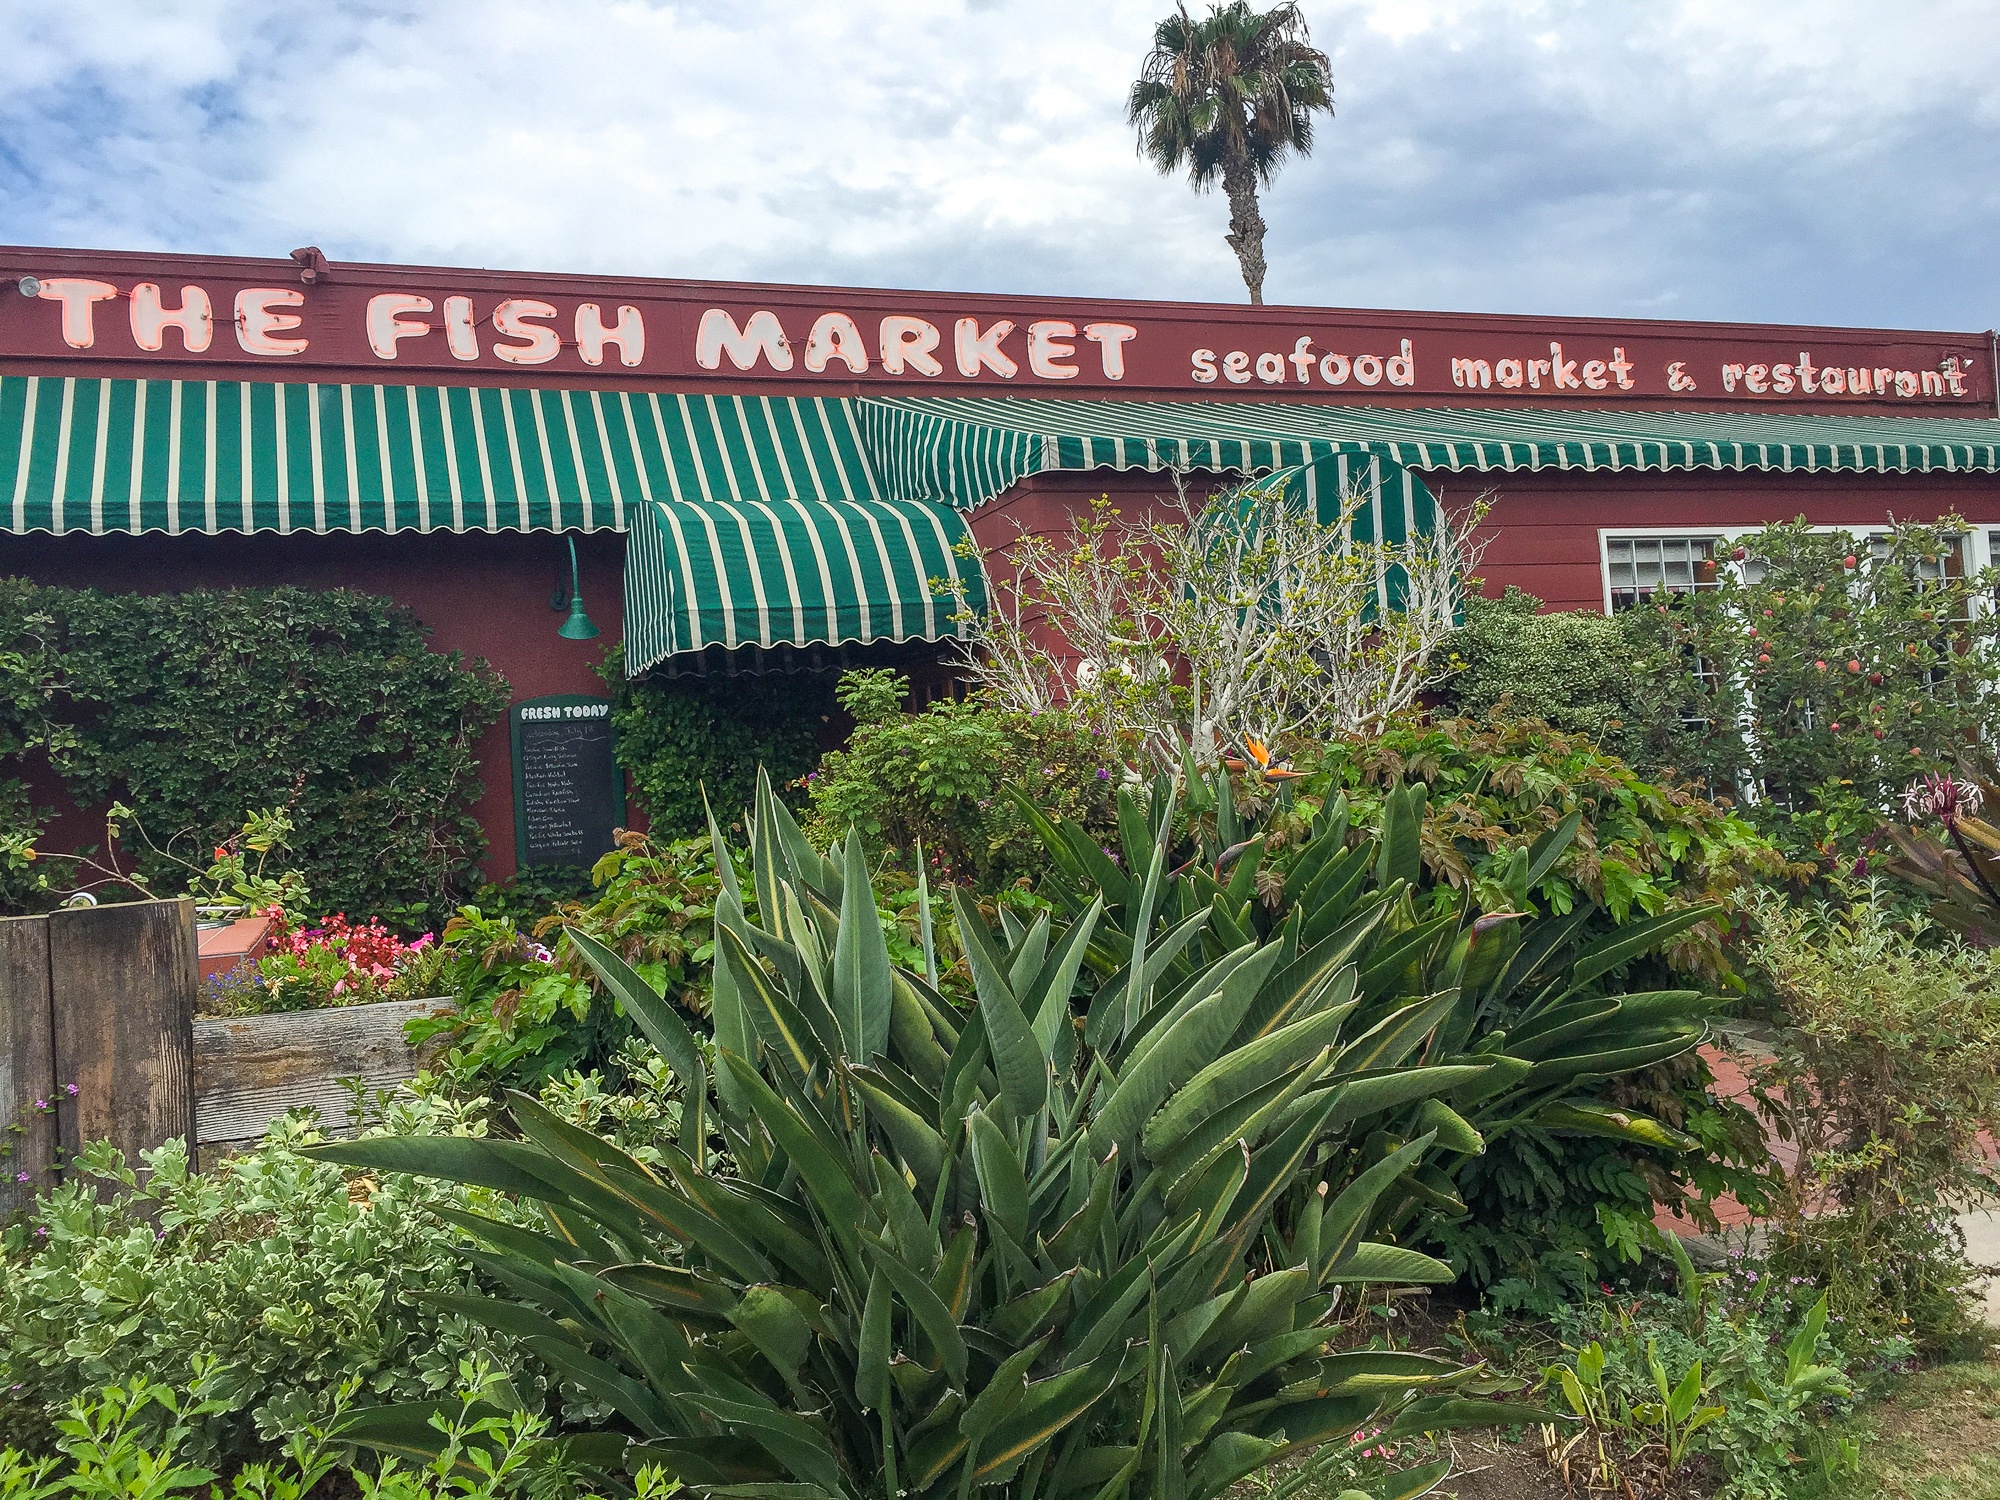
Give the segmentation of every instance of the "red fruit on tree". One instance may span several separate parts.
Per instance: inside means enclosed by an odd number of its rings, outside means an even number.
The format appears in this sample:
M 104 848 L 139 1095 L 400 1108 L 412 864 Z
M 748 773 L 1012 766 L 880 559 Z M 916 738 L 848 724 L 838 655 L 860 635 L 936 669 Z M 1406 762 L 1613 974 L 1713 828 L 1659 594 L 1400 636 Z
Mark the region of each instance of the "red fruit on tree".
M 1848 671 L 1852 674 L 1858 674 L 1861 669 L 1861 665 L 1858 660 L 1851 659 L 1847 664 Z
M 1823 660 L 1816 660 L 1815 665 L 1816 669 L 1822 673 L 1828 671 L 1828 664 Z
M 1847 569 L 1852 570 L 1857 566 L 1858 560 L 1855 555 L 1849 554 L 1843 558 L 1843 566 Z

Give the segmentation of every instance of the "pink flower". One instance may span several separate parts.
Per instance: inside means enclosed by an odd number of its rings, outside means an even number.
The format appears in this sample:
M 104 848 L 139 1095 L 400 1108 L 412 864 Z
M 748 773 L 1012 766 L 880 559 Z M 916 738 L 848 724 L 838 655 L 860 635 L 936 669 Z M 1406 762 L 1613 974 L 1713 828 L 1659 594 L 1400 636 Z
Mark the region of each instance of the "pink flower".
M 1903 795 L 1906 816 L 1914 823 L 1924 819 L 1937 819 L 1949 830 L 1962 818 L 1975 815 L 1980 808 L 1981 796 L 1977 786 L 1960 781 L 1948 773 L 1929 773 L 1909 786 Z

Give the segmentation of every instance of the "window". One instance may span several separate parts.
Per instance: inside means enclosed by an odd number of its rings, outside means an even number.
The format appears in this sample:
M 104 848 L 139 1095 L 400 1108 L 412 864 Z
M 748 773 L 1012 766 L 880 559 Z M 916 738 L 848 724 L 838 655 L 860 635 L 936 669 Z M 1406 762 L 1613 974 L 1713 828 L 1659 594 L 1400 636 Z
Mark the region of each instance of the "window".
M 1614 612 L 1636 606 L 1643 598 L 1662 590 L 1678 594 L 1717 586 L 1716 546 L 1719 539 L 1712 536 L 1613 536 L 1605 540 L 1610 609 Z

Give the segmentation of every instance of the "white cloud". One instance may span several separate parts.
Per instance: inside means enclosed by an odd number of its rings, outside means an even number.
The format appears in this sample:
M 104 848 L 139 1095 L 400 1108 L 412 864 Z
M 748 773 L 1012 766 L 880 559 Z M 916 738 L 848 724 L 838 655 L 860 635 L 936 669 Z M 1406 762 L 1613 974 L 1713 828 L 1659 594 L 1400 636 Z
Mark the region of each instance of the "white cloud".
M 1164 0 L 821 0 L 741 0 L 729 6 L 609 0 L 373 0 L 308 8 L 248 0 L 68 7 L 0 0 L 0 216 L 9 240 L 280 254 L 310 239 L 334 256 L 643 274 L 1228 299 L 1242 294 L 1222 233 L 1226 205 L 1156 176 L 1135 157 L 1122 98 Z M 1867 0 L 1673 0 L 1643 7 L 1554 0 L 1307 0 L 1320 42 L 1334 55 L 1340 111 L 1314 158 L 1290 165 L 1268 197 L 1274 299 L 1304 302 L 1980 326 L 1993 320 L 1995 230 L 2000 7 L 1951 0 L 1884 8 Z

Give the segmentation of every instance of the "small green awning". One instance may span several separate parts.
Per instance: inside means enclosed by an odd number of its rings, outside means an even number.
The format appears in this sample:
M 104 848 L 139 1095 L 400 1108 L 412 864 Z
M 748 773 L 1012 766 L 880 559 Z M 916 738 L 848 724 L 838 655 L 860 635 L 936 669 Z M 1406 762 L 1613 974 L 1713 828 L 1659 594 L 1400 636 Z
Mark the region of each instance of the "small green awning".
M 1703 469 L 1790 472 L 2000 472 L 2000 419 L 1507 409 L 1396 409 L 1244 402 L 1165 402 L 939 396 L 862 399 L 858 418 L 879 471 L 892 492 L 975 509 L 1030 474 L 1061 470 L 1178 468 L 1262 473 L 1341 456 L 1375 459 L 1409 469 L 1481 472 Z
M 727 648 L 965 638 L 986 604 L 984 576 L 961 513 L 937 504 L 860 495 L 837 499 L 807 494 L 726 501 L 658 501 L 635 512 L 625 574 L 627 672 L 636 675 L 670 656 L 714 646 Z

